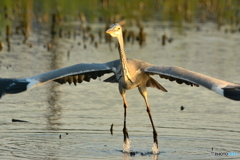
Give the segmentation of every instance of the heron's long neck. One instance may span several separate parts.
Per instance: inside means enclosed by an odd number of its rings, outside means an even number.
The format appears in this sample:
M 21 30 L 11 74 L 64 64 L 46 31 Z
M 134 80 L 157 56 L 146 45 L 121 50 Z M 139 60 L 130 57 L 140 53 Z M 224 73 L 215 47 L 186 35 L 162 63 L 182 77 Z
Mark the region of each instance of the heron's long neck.
M 124 49 L 124 44 L 122 34 L 119 38 L 118 36 L 119 48 L 119 54 L 121 62 L 123 74 L 124 74 L 124 78 L 126 78 L 130 80 L 131 76 L 130 78 L 129 69 L 128 67 L 126 55 Z

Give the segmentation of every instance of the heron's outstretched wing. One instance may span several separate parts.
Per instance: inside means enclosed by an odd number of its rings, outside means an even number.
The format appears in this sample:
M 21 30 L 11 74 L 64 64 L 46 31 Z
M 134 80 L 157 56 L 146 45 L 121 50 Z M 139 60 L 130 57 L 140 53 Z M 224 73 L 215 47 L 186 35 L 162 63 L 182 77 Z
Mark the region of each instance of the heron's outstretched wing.
M 207 88 L 223 96 L 224 96 L 233 100 L 240 100 L 240 84 L 232 83 L 217 79 L 198 73 L 185 69 L 179 67 L 171 66 L 149 66 L 143 71 L 150 74 L 157 74 L 162 78 L 168 79 L 171 81 L 175 81 L 180 84 L 184 83 L 188 85 L 194 86 L 198 86 L 199 85 Z
M 30 77 L 26 78 L 18 79 L 4 79 L 0 78 L 0 99 L 3 95 L 8 94 L 12 94 L 19 93 L 43 84 L 50 81 L 55 81 L 61 84 L 67 83 L 68 82 L 69 84 L 74 83 L 75 85 L 78 83 L 82 83 L 80 82 L 85 81 L 89 82 L 91 78 L 92 79 L 95 79 L 102 76 L 107 73 L 113 73 L 112 68 L 116 68 L 119 64 L 119 60 L 109 62 L 105 63 L 94 63 L 90 64 L 84 63 L 78 64 L 64 68 L 59 69 L 44 73 Z

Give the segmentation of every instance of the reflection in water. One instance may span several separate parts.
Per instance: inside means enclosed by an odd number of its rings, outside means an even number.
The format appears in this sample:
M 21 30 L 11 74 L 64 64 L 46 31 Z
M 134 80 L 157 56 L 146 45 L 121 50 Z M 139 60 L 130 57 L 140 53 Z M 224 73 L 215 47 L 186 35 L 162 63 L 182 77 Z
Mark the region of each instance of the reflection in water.
M 60 104 L 58 104 L 58 101 L 60 97 L 60 94 L 58 88 L 59 85 L 53 82 L 49 84 L 49 90 L 47 91 L 48 95 L 47 97 L 48 107 L 48 112 L 49 112 L 47 116 L 47 125 L 48 123 L 47 129 L 55 130 L 60 129 L 57 127 L 61 125 L 60 121 L 62 113 L 62 109 Z M 49 70 L 54 70 L 58 68 L 60 68 L 58 59 L 62 56 L 57 50 L 59 48 L 57 40 L 55 37 L 55 31 L 54 33 L 56 23 L 55 16 L 54 14 L 52 18 L 51 35 L 51 42 L 47 43 L 49 44 L 53 44 L 54 47 L 53 47 L 47 51 L 51 51 L 52 53 L 50 60 L 50 66 Z
M 143 157 L 150 157 L 151 155 L 152 159 L 153 160 L 158 160 L 159 156 L 159 154 L 152 154 L 152 152 L 146 153 L 135 152 L 125 153 L 123 152 L 122 160 L 123 159 L 124 160 L 128 160 L 132 158 L 130 157 L 135 157 L 137 153 L 138 154 L 139 154 Z
M 59 93 L 58 86 L 57 84 L 51 83 L 49 87 L 47 99 L 48 107 L 48 115 L 46 116 L 47 120 L 47 129 L 54 130 L 60 129 L 57 127 L 61 125 L 61 123 L 59 122 L 61 118 L 62 110 L 61 105 L 58 104 L 59 97 Z
M 22 30 L 24 37 L 23 43 L 26 44 L 27 41 L 29 37 L 30 31 L 32 26 L 30 25 L 32 24 L 31 21 L 31 17 L 33 9 L 33 1 L 30 1 L 24 5 L 26 5 L 26 13 L 24 15 L 22 25 Z

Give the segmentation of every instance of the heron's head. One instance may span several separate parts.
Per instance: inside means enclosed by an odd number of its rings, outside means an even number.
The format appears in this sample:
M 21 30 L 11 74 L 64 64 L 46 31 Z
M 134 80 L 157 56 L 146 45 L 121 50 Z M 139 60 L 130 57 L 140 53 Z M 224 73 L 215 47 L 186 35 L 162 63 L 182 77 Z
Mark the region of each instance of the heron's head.
M 111 35 L 113 37 L 117 37 L 121 35 L 122 34 L 122 30 L 121 26 L 117 23 L 113 24 L 112 24 L 108 30 L 105 32 Z

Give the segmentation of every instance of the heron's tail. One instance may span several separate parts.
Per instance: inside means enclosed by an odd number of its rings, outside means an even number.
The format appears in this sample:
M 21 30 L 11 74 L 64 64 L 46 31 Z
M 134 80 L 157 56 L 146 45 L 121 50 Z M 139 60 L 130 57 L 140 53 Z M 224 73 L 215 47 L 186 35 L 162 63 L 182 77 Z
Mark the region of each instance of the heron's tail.
M 30 82 L 25 79 L 4 79 L 0 78 L 0 98 L 6 94 L 14 94 L 22 92 L 27 90 L 28 87 L 27 87 Z

